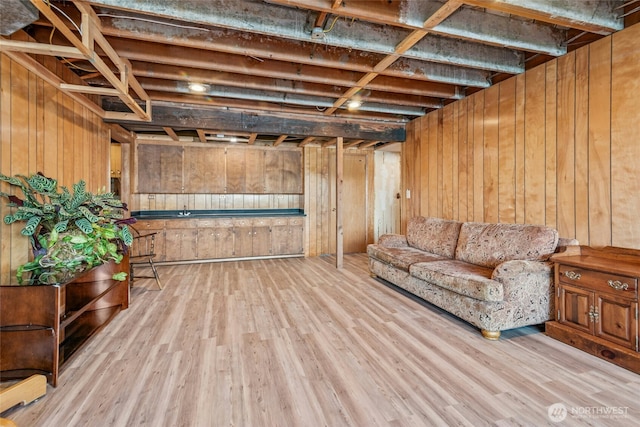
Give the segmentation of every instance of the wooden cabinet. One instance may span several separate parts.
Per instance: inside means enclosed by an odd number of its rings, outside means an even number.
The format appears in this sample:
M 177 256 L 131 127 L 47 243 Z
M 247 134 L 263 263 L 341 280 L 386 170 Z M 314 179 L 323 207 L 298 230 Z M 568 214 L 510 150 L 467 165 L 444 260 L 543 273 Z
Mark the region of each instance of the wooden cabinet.
M 183 147 L 172 145 L 161 145 L 139 144 L 137 148 L 137 192 L 144 193 L 183 193 L 182 158 Z
M 225 148 L 221 147 L 198 147 L 186 146 L 184 149 L 184 174 L 183 193 L 223 193 L 227 192 Z
M 197 220 L 184 219 L 180 220 L 170 220 L 166 221 L 165 238 L 165 261 L 175 261 L 197 259 L 198 235 L 198 224 Z
M 140 142 L 136 144 L 137 193 L 174 193 L 200 194 L 303 194 L 303 171 L 302 152 L 301 148 L 229 147 L 197 144 L 167 145 L 157 143 Z
M 9 379 L 25 378 L 33 374 L 44 374 L 52 385 L 56 386 L 60 370 L 80 348 L 118 313 L 129 306 L 129 282 L 112 280 L 112 275 L 118 272 L 128 272 L 128 257 L 119 264 L 111 262 L 86 272 L 70 282 L 60 285 L 0 286 L 0 340 L 2 347 L 0 354 L 0 376 L 2 380 Z
M 278 218 L 273 221 L 271 237 L 272 241 L 272 253 L 286 255 L 304 253 L 304 223 L 303 218 L 294 218 Z
M 638 324 L 638 281 L 640 277 L 640 251 L 610 247 L 598 249 L 582 246 L 572 254 L 554 256 L 556 293 L 556 320 L 546 324 L 546 333 L 555 338 L 640 374 L 640 362 Z
M 156 262 L 173 262 L 199 260 L 208 260 L 249 257 L 304 255 L 304 216 L 283 216 L 277 217 L 200 218 L 196 219 L 184 218 L 161 220 L 138 220 L 134 226 L 141 233 L 156 232 Z
M 234 236 L 233 223 L 231 219 L 223 218 L 221 219 L 204 219 L 198 220 L 197 251 L 198 259 L 221 259 L 233 257 L 234 249 Z

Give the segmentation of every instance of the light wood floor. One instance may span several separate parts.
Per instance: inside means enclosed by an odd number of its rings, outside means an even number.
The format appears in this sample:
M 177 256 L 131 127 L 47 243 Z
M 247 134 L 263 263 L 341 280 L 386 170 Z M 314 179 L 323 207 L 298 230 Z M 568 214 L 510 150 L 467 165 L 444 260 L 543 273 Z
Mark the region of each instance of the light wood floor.
M 98 335 L 62 372 L 59 385 L 36 403 L 7 411 L 4 415 L 22 427 L 49 426 L 268 426 L 540 426 L 547 425 L 640 426 L 640 376 L 546 337 L 537 327 L 504 332 L 499 342 L 484 340 L 476 329 L 437 309 L 414 300 L 368 276 L 366 256 L 347 255 L 344 270 L 337 271 L 328 257 L 233 262 L 160 267 L 166 289 L 157 292 L 153 280 L 137 281 L 132 291 L 132 304 Z M 548 406 L 558 403 L 579 413 L 555 425 L 548 415 Z M 617 419 L 604 414 L 617 411 Z

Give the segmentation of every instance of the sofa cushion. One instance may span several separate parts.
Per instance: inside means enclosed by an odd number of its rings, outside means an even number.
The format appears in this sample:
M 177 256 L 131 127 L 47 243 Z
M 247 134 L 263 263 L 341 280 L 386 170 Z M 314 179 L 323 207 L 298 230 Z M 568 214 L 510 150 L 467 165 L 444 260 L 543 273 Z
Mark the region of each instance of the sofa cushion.
M 493 269 L 456 260 L 444 260 L 435 262 L 423 263 L 418 263 L 411 265 L 409 271 L 411 275 L 417 278 L 444 288 L 449 290 L 478 300 L 495 302 L 503 300 L 504 291 L 501 283 L 491 279 Z
M 409 245 L 424 251 L 452 259 L 454 255 L 462 222 L 437 218 L 415 217 L 409 220 L 407 226 L 407 241 Z
M 455 258 L 469 263 L 491 268 L 495 268 L 500 263 L 511 260 L 523 260 L 540 261 L 548 259 L 555 251 L 558 240 L 558 232 L 551 228 L 539 225 L 479 223 L 469 222 L 462 225 L 455 253 Z
M 375 244 L 371 244 L 367 246 L 367 252 L 370 257 L 374 258 L 400 269 L 409 272 L 409 266 L 417 262 L 427 262 L 446 259 L 446 258 L 411 247 L 403 247 L 399 248 L 393 247 L 387 247 Z

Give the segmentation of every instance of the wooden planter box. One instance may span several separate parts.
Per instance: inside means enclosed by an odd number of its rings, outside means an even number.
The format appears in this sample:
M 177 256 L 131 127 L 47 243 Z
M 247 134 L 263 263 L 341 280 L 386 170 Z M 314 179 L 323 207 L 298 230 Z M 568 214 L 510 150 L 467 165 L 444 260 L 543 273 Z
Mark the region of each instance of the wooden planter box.
M 59 285 L 0 286 L 0 340 L 2 347 L 0 354 L 0 380 L 25 378 L 33 374 L 44 374 L 51 385 L 56 386 L 59 373 L 64 364 L 69 361 L 74 353 L 122 310 L 129 307 L 129 282 L 112 280 L 112 275 L 118 272 L 128 272 L 129 264 L 126 256 L 120 264 L 108 263 L 88 271 L 69 282 Z

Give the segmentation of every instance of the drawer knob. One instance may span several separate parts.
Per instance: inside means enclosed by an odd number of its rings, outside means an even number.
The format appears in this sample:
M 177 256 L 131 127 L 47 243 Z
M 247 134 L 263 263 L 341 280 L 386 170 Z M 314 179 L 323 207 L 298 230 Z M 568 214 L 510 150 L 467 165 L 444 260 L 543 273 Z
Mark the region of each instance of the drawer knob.
M 572 280 L 578 280 L 581 278 L 581 274 L 573 271 L 566 271 L 564 274 L 566 277 Z
M 608 280 L 608 282 L 607 282 L 609 286 L 616 290 L 621 290 L 625 291 L 628 290 L 628 285 L 627 283 L 623 283 L 617 280 Z

